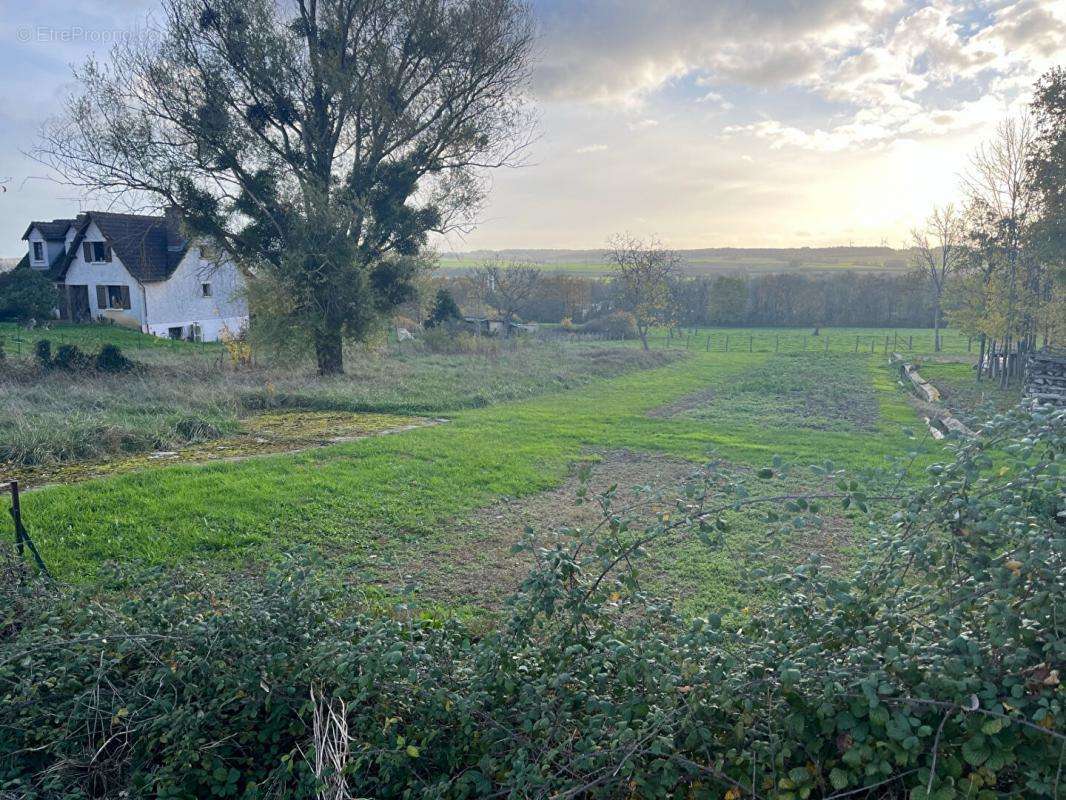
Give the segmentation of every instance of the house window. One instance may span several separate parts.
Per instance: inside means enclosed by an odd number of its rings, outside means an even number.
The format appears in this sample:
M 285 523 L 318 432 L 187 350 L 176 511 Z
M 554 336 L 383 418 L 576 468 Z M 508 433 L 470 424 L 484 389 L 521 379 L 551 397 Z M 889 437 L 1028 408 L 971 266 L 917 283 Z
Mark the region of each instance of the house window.
M 45 261 L 43 242 L 32 242 L 33 252 L 33 260 L 38 263 Z
M 213 296 L 212 285 L 208 282 L 201 284 L 202 297 L 208 298 Z
M 90 263 L 107 262 L 111 261 L 111 251 L 109 246 L 104 242 L 83 242 L 83 257 L 85 261 Z
M 96 289 L 97 301 L 97 305 L 100 310 L 113 309 L 120 309 L 129 310 L 131 306 L 130 294 L 129 287 L 124 285 L 98 285 Z
M 172 340 L 180 340 L 183 338 L 184 330 L 183 326 L 168 327 L 168 337 Z

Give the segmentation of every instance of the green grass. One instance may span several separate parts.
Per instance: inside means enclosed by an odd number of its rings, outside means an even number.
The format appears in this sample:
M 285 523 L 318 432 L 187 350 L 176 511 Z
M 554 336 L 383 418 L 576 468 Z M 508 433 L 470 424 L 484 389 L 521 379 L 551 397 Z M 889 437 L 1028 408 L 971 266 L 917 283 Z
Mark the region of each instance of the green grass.
M 0 368 L 0 473 L 24 466 L 67 462 L 177 447 L 205 436 L 233 434 L 241 417 L 257 411 L 289 408 L 359 412 L 440 415 L 579 386 L 632 369 L 663 364 L 679 354 L 624 351 L 597 344 L 523 346 L 513 352 L 509 346 L 478 355 L 438 355 L 413 348 L 368 351 L 351 348 L 344 376 L 318 378 L 307 365 L 267 364 L 248 369 L 233 369 L 221 347 L 162 340 L 117 328 L 94 326 L 64 326 L 59 333 L 87 349 L 106 341 L 110 334 L 141 367 L 131 374 L 109 376 L 95 373 L 71 374 L 60 371 L 39 371 L 28 356 Z
M 561 485 L 575 461 L 618 450 L 647 451 L 697 463 L 719 457 L 742 469 L 766 465 L 777 454 L 800 466 L 829 460 L 859 470 L 918 449 L 926 462 L 940 446 L 908 438 L 905 428 L 921 429 L 884 358 L 884 349 L 918 353 L 932 351 L 932 332 L 831 329 L 725 329 L 653 333 L 651 356 L 639 352 L 639 344 L 575 340 L 502 347 L 496 354 L 440 356 L 413 349 L 350 353 L 347 376 L 324 380 L 280 364 L 241 372 L 219 366 L 223 352 L 100 326 L 69 326 L 62 331 L 89 349 L 117 333 L 127 354 L 148 366 L 132 376 L 86 378 L 38 371 L 24 363 L 0 382 L 0 448 L 15 440 L 10 431 L 21 431 L 42 458 L 79 459 L 100 455 L 56 443 L 105 440 L 117 452 L 166 445 L 179 424 L 191 417 L 230 435 L 248 414 L 279 408 L 431 414 L 450 418 L 449 424 L 291 454 L 263 456 L 237 463 L 168 466 L 31 492 L 23 500 L 27 522 L 53 570 L 64 579 L 90 580 L 108 560 L 162 563 L 199 559 L 226 570 L 268 560 L 297 547 L 310 546 L 326 555 L 339 577 L 389 595 L 402 573 L 418 572 L 426 551 L 446 560 L 464 548 L 478 548 L 479 531 L 457 537 L 455 521 L 503 497 L 522 499 Z M 738 606 L 751 601 L 742 588 L 739 568 L 767 543 L 758 515 L 740 514 L 720 551 L 686 540 L 661 549 L 650 581 L 656 592 L 675 598 L 687 611 Z M 840 537 L 794 544 L 798 553 L 826 550 L 835 559 L 845 558 L 849 541 Z M 819 480 L 800 468 L 789 485 L 802 489 Z M 966 339 L 951 332 L 947 351 L 964 356 Z M 551 529 L 553 519 L 539 519 L 542 530 Z
M 78 324 L 54 323 L 47 329 L 40 328 L 28 329 L 13 323 L 0 323 L 0 334 L 7 357 L 14 360 L 32 360 L 35 343 L 42 339 L 51 340 L 53 353 L 62 344 L 74 344 L 86 351 L 98 350 L 103 344 L 115 344 L 130 356 L 155 362 L 175 358 L 188 359 L 201 357 L 205 360 L 216 360 L 224 350 L 219 343 L 197 343 L 173 340 L 145 334 L 119 326 L 107 324 Z
M 737 375 L 728 391 L 712 391 L 677 410 L 675 415 L 713 423 L 718 426 L 742 425 L 750 419 L 766 419 L 800 429 L 839 430 L 871 429 L 876 423 L 879 409 L 875 390 L 866 371 L 855 367 L 865 357 L 832 352 L 823 354 L 779 353 L 766 356 L 756 369 L 746 369 Z
M 906 356 L 934 353 L 933 329 L 919 328 L 901 328 L 895 329 L 844 327 L 822 328 L 815 337 L 813 327 L 795 328 L 768 328 L 685 328 L 672 334 L 665 329 L 655 330 L 650 338 L 651 349 L 673 348 L 715 352 L 810 353 L 852 353 L 890 356 L 894 351 Z M 953 329 L 942 332 L 943 355 L 963 355 L 976 354 L 977 342 L 959 331 Z
M 833 461 L 856 468 L 882 465 L 886 456 L 901 456 L 916 446 L 901 430 L 916 418 L 895 387 L 891 373 L 869 356 L 851 356 L 846 369 L 866 375 L 876 397 L 877 416 L 869 430 L 802 430 L 787 419 L 751 412 L 722 425 L 708 419 L 651 417 L 651 410 L 713 385 L 727 393 L 768 365 L 769 354 L 692 353 L 688 359 L 655 369 L 594 381 L 576 389 L 532 399 L 461 411 L 446 425 L 283 456 L 270 456 L 238 463 L 167 468 L 29 493 L 23 504 L 28 524 L 53 569 L 64 578 L 86 579 L 107 559 L 166 562 L 195 557 L 229 563 L 265 558 L 306 543 L 326 552 L 341 570 L 376 570 L 403 549 L 445 533 L 448 520 L 503 495 L 521 497 L 559 485 L 572 462 L 590 450 L 626 448 L 662 453 L 698 461 L 712 454 L 736 463 L 758 467 L 777 453 L 799 464 Z M 919 444 L 931 454 L 933 445 Z

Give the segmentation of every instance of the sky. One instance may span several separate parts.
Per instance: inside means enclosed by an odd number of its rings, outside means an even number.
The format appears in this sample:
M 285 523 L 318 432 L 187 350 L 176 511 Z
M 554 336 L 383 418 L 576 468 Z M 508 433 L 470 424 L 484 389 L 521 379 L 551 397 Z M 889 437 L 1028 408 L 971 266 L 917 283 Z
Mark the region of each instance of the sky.
M 616 232 L 656 236 L 673 247 L 781 247 L 874 244 L 901 246 L 934 205 L 960 200 L 959 180 L 975 147 L 992 135 L 999 120 L 1023 112 L 1035 79 L 1051 65 L 1066 63 L 1066 0 L 933 0 L 531 0 L 539 31 L 531 91 L 537 131 L 520 167 L 496 171 L 475 231 L 438 242 L 441 251 L 514 248 L 597 248 Z M 43 120 L 56 111 L 70 87 L 71 67 L 142 29 L 157 0 L 4 0 L 0 7 L 0 179 L 0 255 L 21 255 L 27 221 L 72 215 L 88 204 L 27 156 Z

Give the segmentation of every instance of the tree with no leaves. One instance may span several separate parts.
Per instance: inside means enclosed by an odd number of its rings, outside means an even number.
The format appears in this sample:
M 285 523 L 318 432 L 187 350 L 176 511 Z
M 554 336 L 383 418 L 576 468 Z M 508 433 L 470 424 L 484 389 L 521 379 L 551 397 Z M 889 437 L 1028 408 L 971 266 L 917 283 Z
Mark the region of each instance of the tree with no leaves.
M 539 268 L 512 262 L 508 264 L 493 262 L 474 269 L 472 277 L 482 300 L 494 309 L 506 325 L 506 333 L 510 336 L 510 326 L 523 313 L 540 289 L 542 273 Z
M 962 248 L 963 236 L 962 220 L 956 213 L 953 205 L 949 204 L 941 208 L 934 208 L 923 229 L 914 229 L 912 233 L 915 267 L 929 279 L 933 297 L 934 351 L 940 352 L 942 343 L 940 331 L 944 290 L 950 275 L 956 272 L 964 255 Z
M 1027 167 L 1032 152 L 1034 132 L 1030 118 L 1024 116 L 1019 119 L 1008 119 L 999 125 L 993 138 L 978 149 L 971 159 L 970 169 L 964 178 L 964 186 L 969 196 L 971 218 L 976 220 L 981 231 L 988 231 L 989 253 L 989 286 L 996 282 L 1001 286 L 1005 309 L 1004 320 L 999 336 L 1003 354 L 1010 358 L 1013 349 L 1029 338 L 1031 326 L 1026 310 L 1019 308 L 1019 299 L 1037 276 L 1039 264 L 1026 255 L 1030 224 L 1035 220 L 1038 204 L 1036 188 L 1029 178 Z M 1009 368 L 1003 369 L 1000 376 L 1002 387 L 1007 387 L 1017 363 L 1016 358 Z
M 676 252 L 666 249 L 659 240 L 653 238 L 643 241 L 629 234 L 615 236 L 609 243 L 607 261 L 616 270 L 621 289 L 621 301 L 623 308 L 635 317 L 638 334 L 644 350 L 649 350 L 648 335 L 650 329 L 658 325 L 668 325 L 674 321 L 670 290 L 671 280 L 680 272 L 680 257 Z
M 344 339 L 361 338 L 410 295 L 418 255 L 430 233 L 469 227 L 483 195 L 485 169 L 514 163 L 524 144 L 529 121 L 525 97 L 533 39 L 532 16 L 524 0 L 163 0 L 163 23 L 145 38 L 118 46 L 107 64 L 90 61 L 77 74 L 80 86 L 61 117 L 46 126 L 37 156 L 91 194 L 109 196 L 140 208 L 178 207 L 191 235 L 212 238 L 247 275 L 252 291 L 274 299 L 262 304 L 313 345 L 321 374 L 341 373 Z

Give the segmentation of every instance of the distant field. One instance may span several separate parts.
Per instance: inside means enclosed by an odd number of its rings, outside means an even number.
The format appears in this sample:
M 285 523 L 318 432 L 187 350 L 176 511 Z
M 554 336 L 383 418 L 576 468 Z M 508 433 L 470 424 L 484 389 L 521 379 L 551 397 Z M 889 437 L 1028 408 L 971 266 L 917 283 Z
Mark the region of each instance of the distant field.
M 740 273 L 820 273 L 847 270 L 862 272 L 901 273 L 911 268 L 908 251 L 887 248 L 822 248 L 790 250 L 680 250 L 684 273 L 691 275 L 706 275 Z M 442 254 L 439 259 L 440 270 L 445 274 L 458 274 L 496 259 L 506 263 L 532 264 L 550 272 L 562 272 L 593 276 L 609 274 L 611 270 L 603 251 L 508 250 L 496 252 L 482 251 L 463 253 Z
M 788 353 L 792 352 L 873 354 L 887 356 L 897 351 L 902 355 L 934 353 L 934 338 L 932 328 L 895 328 L 823 327 L 815 335 L 813 327 L 793 328 L 686 328 L 669 331 L 665 329 L 654 330 L 648 338 L 651 350 L 674 349 L 708 352 Z M 977 342 L 958 330 L 948 329 L 941 333 L 942 356 L 970 356 L 976 354 Z M 631 347 L 640 347 L 639 341 L 630 341 L 616 344 Z

